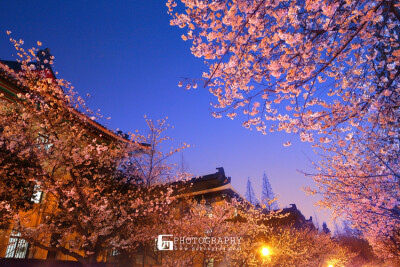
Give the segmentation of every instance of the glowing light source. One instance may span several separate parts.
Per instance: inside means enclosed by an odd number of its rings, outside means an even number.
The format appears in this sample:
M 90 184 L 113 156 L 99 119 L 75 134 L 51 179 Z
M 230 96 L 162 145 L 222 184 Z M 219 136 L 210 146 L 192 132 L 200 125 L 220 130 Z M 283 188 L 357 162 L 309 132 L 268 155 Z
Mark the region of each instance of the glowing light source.
M 271 253 L 269 248 L 267 247 L 262 247 L 261 252 L 262 255 L 265 256 L 269 256 L 270 254 Z

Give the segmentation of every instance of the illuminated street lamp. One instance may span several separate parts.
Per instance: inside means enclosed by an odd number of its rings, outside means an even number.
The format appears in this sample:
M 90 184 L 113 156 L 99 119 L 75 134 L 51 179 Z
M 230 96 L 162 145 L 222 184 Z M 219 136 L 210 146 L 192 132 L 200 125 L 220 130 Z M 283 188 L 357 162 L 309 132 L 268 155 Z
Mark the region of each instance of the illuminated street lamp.
M 269 248 L 264 246 L 263 248 L 262 246 L 261 252 L 262 256 L 267 257 L 271 254 L 271 252 Z
M 272 252 L 271 248 L 265 245 L 262 245 L 259 251 L 261 258 L 262 263 L 263 261 L 263 265 L 267 266 L 267 264 L 271 262 L 271 256 Z

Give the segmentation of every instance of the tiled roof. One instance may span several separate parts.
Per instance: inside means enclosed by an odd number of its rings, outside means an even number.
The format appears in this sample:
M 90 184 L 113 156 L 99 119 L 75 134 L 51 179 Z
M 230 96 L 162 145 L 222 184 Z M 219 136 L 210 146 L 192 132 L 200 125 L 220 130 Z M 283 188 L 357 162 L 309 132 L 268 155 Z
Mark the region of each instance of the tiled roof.
M 20 92 L 28 92 L 30 89 L 23 85 L 23 81 L 18 77 L 17 72 L 22 71 L 22 63 L 16 61 L 0 60 L 0 78 L 1 78 L 9 83 Z M 89 118 L 81 112 L 73 108 L 73 112 L 80 118 L 80 120 L 88 126 L 94 131 L 105 136 L 114 140 L 131 141 L 125 137 L 111 130 L 99 123 Z M 34 65 L 38 69 L 48 69 L 53 77 L 56 78 L 54 73 L 52 69 L 49 64 L 44 64 L 40 62 L 31 62 L 27 65 Z M 143 143 L 139 144 L 144 147 L 148 147 L 151 145 Z

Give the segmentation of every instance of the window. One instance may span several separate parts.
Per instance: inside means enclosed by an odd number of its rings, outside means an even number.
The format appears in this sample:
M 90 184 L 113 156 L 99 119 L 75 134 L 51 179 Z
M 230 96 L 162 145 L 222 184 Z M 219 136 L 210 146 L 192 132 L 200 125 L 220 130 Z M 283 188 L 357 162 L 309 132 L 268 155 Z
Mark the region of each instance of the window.
M 45 151 L 49 151 L 53 144 L 51 143 L 50 142 L 48 137 L 47 136 L 40 133 L 39 134 L 37 138 L 37 142 L 38 146 L 40 149 L 44 149 Z
M 5 258 L 26 258 L 28 251 L 29 246 L 28 242 L 20 237 L 22 235 L 18 232 L 14 231 L 11 234 L 7 248 L 5 256 Z
M 111 256 L 117 256 L 121 254 L 119 250 L 117 249 L 112 249 L 111 252 Z
M 37 183 L 34 187 L 33 192 L 31 199 L 32 202 L 35 203 L 41 203 L 42 195 L 42 190 L 41 192 L 40 187 Z

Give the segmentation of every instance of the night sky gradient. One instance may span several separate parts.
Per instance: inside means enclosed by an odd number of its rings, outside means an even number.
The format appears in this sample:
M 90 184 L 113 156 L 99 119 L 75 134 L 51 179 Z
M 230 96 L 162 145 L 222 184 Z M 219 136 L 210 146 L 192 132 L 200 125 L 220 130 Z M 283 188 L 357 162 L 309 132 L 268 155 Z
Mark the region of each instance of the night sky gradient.
M 266 171 L 275 194 L 280 196 L 278 203 L 283 208 L 294 202 L 306 217 L 318 215 L 319 224 L 328 219 L 326 213 L 313 206 L 317 198 L 308 196 L 300 189 L 304 185 L 313 185 L 311 179 L 299 174 L 297 170 L 312 171 L 310 159 L 317 159 L 309 144 L 300 143 L 298 136 L 281 132 L 263 135 L 255 131 L 250 131 L 241 126 L 242 121 L 238 118 L 233 121 L 226 117 L 215 119 L 210 114 L 210 102 L 216 100 L 207 90 L 201 87 L 194 90 L 186 90 L 177 86 L 181 77 L 200 78 L 203 72 L 208 70 L 201 59 L 195 58 L 190 52 L 190 43 L 183 41 L 180 36 L 184 33 L 179 27 L 170 27 L 165 0 L 156 0 L 106 1 L 102 0 L 40 1 L 13 0 L 2 2 L 0 10 L 0 59 L 15 60 L 15 51 L 6 34 L 6 30 L 12 31 L 12 38 L 25 40 L 25 48 L 35 46 L 37 41 L 41 41 L 44 47 L 49 47 L 55 58 L 54 70 L 58 71 L 58 78 L 64 78 L 72 83 L 81 96 L 91 95 L 88 104 L 94 110 L 100 108 L 104 117 L 112 117 L 106 124 L 109 128 L 126 132 L 137 130 L 142 133 L 146 133 L 145 115 L 154 119 L 160 119 L 168 116 L 168 122 L 175 127 L 168 132 L 173 139 L 173 146 L 183 141 L 193 146 L 182 153 L 189 172 L 195 175 L 202 175 L 216 172 L 216 167 L 224 167 L 227 176 L 232 177 L 232 186 L 244 196 L 246 188 L 247 176 L 251 178 L 256 195 L 260 197 L 263 171 Z M 289 140 L 294 144 L 290 147 L 283 147 L 283 143 Z M 180 165 L 181 155 L 174 159 Z

